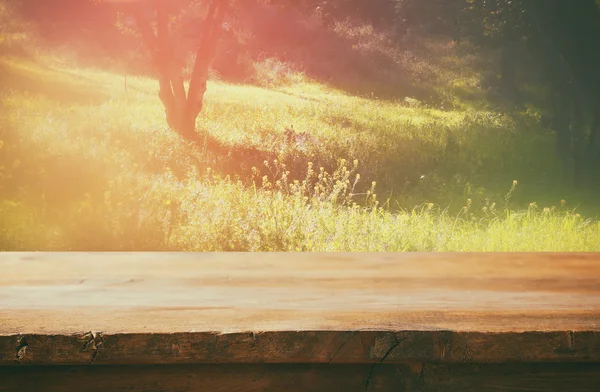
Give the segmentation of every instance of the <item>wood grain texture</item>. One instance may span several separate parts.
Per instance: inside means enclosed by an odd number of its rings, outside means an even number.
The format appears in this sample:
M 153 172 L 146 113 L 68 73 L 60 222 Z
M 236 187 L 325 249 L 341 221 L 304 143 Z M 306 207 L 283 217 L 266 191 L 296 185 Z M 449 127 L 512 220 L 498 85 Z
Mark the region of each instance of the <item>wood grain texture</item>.
M 166 391 L 189 392 L 229 392 L 233 391 L 256 392 L 391 392 L 464 392 L 469 391 L 518 392 L 597 392 L 600 388 L 600 364 L 572 364 L 481 365 L 477 364 L 445 365 L 404 364 L 400 365 L 317 365 L 313 364 L 279 365 L 256 364 L 204 365 L 120 366 L 0 367 L 0 392 L 65 392 L 69 391 L 88 392 L 151 392 Z
M 338 254 L 252 253 L 3 253 L 0 258 L 0 365 L 157 364 L 248 363 L 299 364 L 452 363 L 600 362 L 600 254 L 530 254 L 430 254 L 342 253 Z
M 320 363 L 324 364 L 357 363 L 400 363 L 420 361 L 432 363 L 495 363 L 518 362 L 600 362 L 600 334 L 593 332 L 458 333 L 451 331 L 296 331 L 290 332 L 233 333 L 229 334 L 200 333 L 124 334 L 107 335 L 96 333 L 69 335 L 20 335 L 0 336 L 0 365 L 22 364 L 27 365 L 149 364 L 249 363 Z

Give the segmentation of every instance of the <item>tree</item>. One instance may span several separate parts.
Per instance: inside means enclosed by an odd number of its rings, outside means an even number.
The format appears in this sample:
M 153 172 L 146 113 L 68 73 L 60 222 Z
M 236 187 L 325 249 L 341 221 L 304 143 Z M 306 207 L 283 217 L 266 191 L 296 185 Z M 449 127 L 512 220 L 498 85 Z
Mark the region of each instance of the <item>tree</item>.
M 195 128 L 196 120 L 202 109 L 204 96 L 207 88 L 208 71 L 217 49 L 218 42 L 222 33 L 224 19 L 231 5 L 231 0 L 192 1 L 192 5 L 205 10 L 205 15 L 201 27 L 201 35 L 196 50 L 195 60 L 187 93 L 185 87 L 180 58 L 176 52 L 176 40 L 173 34 L 173 26 L 176 19 L 176 13 L 186 3 L 191 1 L 174 0 L 99 0 L 106 2 L 123 4 L 127 13 L 133 16 L 137 29 L 150 53 L 156 71 L 159 84 L 159 97 L 165 109 L 166 119 L 169 126 L 186 138 L 192 139 L 196 138 Z
M 539 57 L 541 65 L 540 69 L 545 75 L 545 80 L 553 96 L 552 114 L 554 121 L 554 130 L 557 135 L 557 151 L 565 163 L 566 178 L 574 184 L 583 185 L 597 178 L 600 159 L 600 148 L 595 141 L 599 126 L 600 92 L 600 74 L 597 70 L 597 66 L 600 62 L 598 43 L 600 39 L 600 8 L 595 0 L 580 0 L 576 2 L 566 2 L 559 0 L 529 0 L 527 3 L 534 18 L 535 28 L 530 35 L 531 49 Z
M 519 64 L 515 49 L 524 44 L 537 63 L 536 73 L 542 76 L 541 81 L 551 95 L 549 109 L 552 120 L 552 128 L 556 134 L 556 151 L 563 160 L 567 180 L 574 184 L 585 184 L 593 178 L 597 180 L 600 160 L 600 144 L 597 137 L 600 132 L 600 73 L 596 70 L 600 61 L 600 53 L 598 45 L 600 41 L 600 2 L 593 0 L 566 1 L 562 0 L 467 0 L 456 14 L 460 22 L 458 35 L 485 46 L 501 47 L 503 55 L 501 65 L 501 80 L 504 91 L 510 93 L 513 99 L 518 96 L 518 85 L 515 78 Z M 404 3 L 414 0 L 399 0 Z

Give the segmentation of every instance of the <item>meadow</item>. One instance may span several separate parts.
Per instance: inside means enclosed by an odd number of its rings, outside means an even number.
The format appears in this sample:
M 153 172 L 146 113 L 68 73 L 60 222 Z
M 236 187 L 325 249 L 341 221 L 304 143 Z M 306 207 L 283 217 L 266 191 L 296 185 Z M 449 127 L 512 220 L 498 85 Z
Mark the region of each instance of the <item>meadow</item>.
M 253 81 L 234 83 L 215 77 L 209 82 L 204 108 L 197 125 L 198 141 L 186 141 L 166 126 L 155 78 L 141 74 L 128 76 L 125 90 L 123 73 L 110 68 L 78 63 L 52 50 L 6 51 L 0 58 L 1 91 L 0 100 L 0 250 L 149 251 L 600 251 L 600 224 L 596 204 L 597 190 L 569 188 L 562 180 L 561 165 L 554 151 L 554 135 L 541 126 L 539 113 L 533 108 L 510 114 L 487 105 L 478 85 L 478 69 L 468 67 L 464 56 L 437 43 L 429 43 L 442 53 L 435 61 L 418 63 L 441 76 L 427 88 L 446 98 L 446 105 L 432 105 L 415 98 L 380 98 L 376 93 L 359 95 L 331 85 L 271 58 L 256 62 Z M 3 46 L 6 50 L 9 35 L 3 33 Z

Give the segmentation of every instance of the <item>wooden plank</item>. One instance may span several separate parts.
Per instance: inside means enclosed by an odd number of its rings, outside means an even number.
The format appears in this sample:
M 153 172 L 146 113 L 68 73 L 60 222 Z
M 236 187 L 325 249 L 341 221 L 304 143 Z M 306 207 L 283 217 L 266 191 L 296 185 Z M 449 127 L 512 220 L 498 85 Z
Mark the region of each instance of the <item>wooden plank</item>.
M 0 365 L 29 364 L 167 364 L 234 363 L 372 363 L 384 360 L 388 363 L 423 362 L 435 363 L 558 362 L 600 362 L 600 254 L 488 254 L 356 254 L 142 253 L 0 253 Z
M 462 365 L 422 365 L 420 377 L 424 382 L 423 391 L 442 392 L 476 391 L 481 392 L 491 391 L 498 392 L 521 392 L 526 391 L 530 392 L 555 391 L 591 392 L 600 390 L 600 364 L 542 364 L 537 363 L 533 364 L 490 364 L 482 365 L 478 364 Z
M 234 333 L 230 334 L 199 333 L 125 334 L 108 335 L 91 333 L 72 335 L 22 335 L 0 336 L 0 365 L 22 364 L 27 365 L 147 364 L 252 363 L 380 363 L 402 363 L 420 361 L 434 363 L 490 363 L 513 362 L 600 362 L 600 334 L 591 332 L 459 333 L 449 331 L 297 331 L 289 332 Z
M 399 392 L 408 391 L 431 392 L 497 391 L 562 392 L 597 392 L 600 388 L 600 364 L 571 364 L 481 365 L 477 364 L 441 365 L 408 364 L 402 365 L 316 365 L 312 364 L 280 365 L 256 364 L 153 366 L 0 367 L 0 392 L 26 392 L 30 391 L 61 392 L 71 391 L 90 392 L 120 391 L 139 392 L 152 392 L 163 391 L 194 392 L 202 391 L 221 392 L 240 391 L 255 392 Z

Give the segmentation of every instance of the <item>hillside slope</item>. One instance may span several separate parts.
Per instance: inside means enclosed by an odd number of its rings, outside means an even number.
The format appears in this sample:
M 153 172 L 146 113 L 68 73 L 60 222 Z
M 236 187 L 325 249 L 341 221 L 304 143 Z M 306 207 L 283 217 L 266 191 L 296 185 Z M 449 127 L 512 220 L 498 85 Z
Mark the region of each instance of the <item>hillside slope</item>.
M 1 249 L 6 250 L 34 249 L 45 250 L 386 250 L 390 251 L 473 250 L 600 250 L 600 224 L 585 220 L 559 203 L 547 212 L 533 205 L 522 212 L 503 211 L 505 198 L 481 193 L 464 178 L 455 180 L 464 189 L 473 187 L 472 193 L 457 194 L 457 187 L 434 188 L 453 178 L 444 169 L 464 166 L 469 158 L 484 177 L 486 164 L 499 164 L 512 147 L 527 141 L 526 136 L 509 131 L 500 117 L 487 117 L 483 112 L 443 111 L 354 97 L 313 82 L 273 89 L 211 82 L 199 130 L 222 148 L 217 152 L 207 149 L 207 143 L 186 143 L 165 127 L 154 80 L 130 76 L 126 96 L 122 76 L 99 70 L 76 68 L 45 58 L 35 61 L 18 58 L 1 59 L 2 78 L 8 82 L 2 92 L 2 130 Z M 285 128 L 293 124 L 297 143 L 286 142 Z M 286 170 L 302 172 L 297 183 L 286 181 Z M 379 181 L 390 190 L 389 196 L 379 193 L 372 181 Z M 405 183 L 406 193 L 397 195 L 392 185 Z M 447 149 L 447 128 L 452 132 L 454 147 Z M 452 202 L 461 204 L 464 209 L 444 210 Z M 335 170 L 320 171 L 321 162 Z M 417 198 L 426 203 L 412 209 Z M 247 155 L 236 156 L 242 145 Z M 499 132 L 505 132 L 501 139 L 493 139 Z M 277 155 L 279 160 L 262 163 Z

